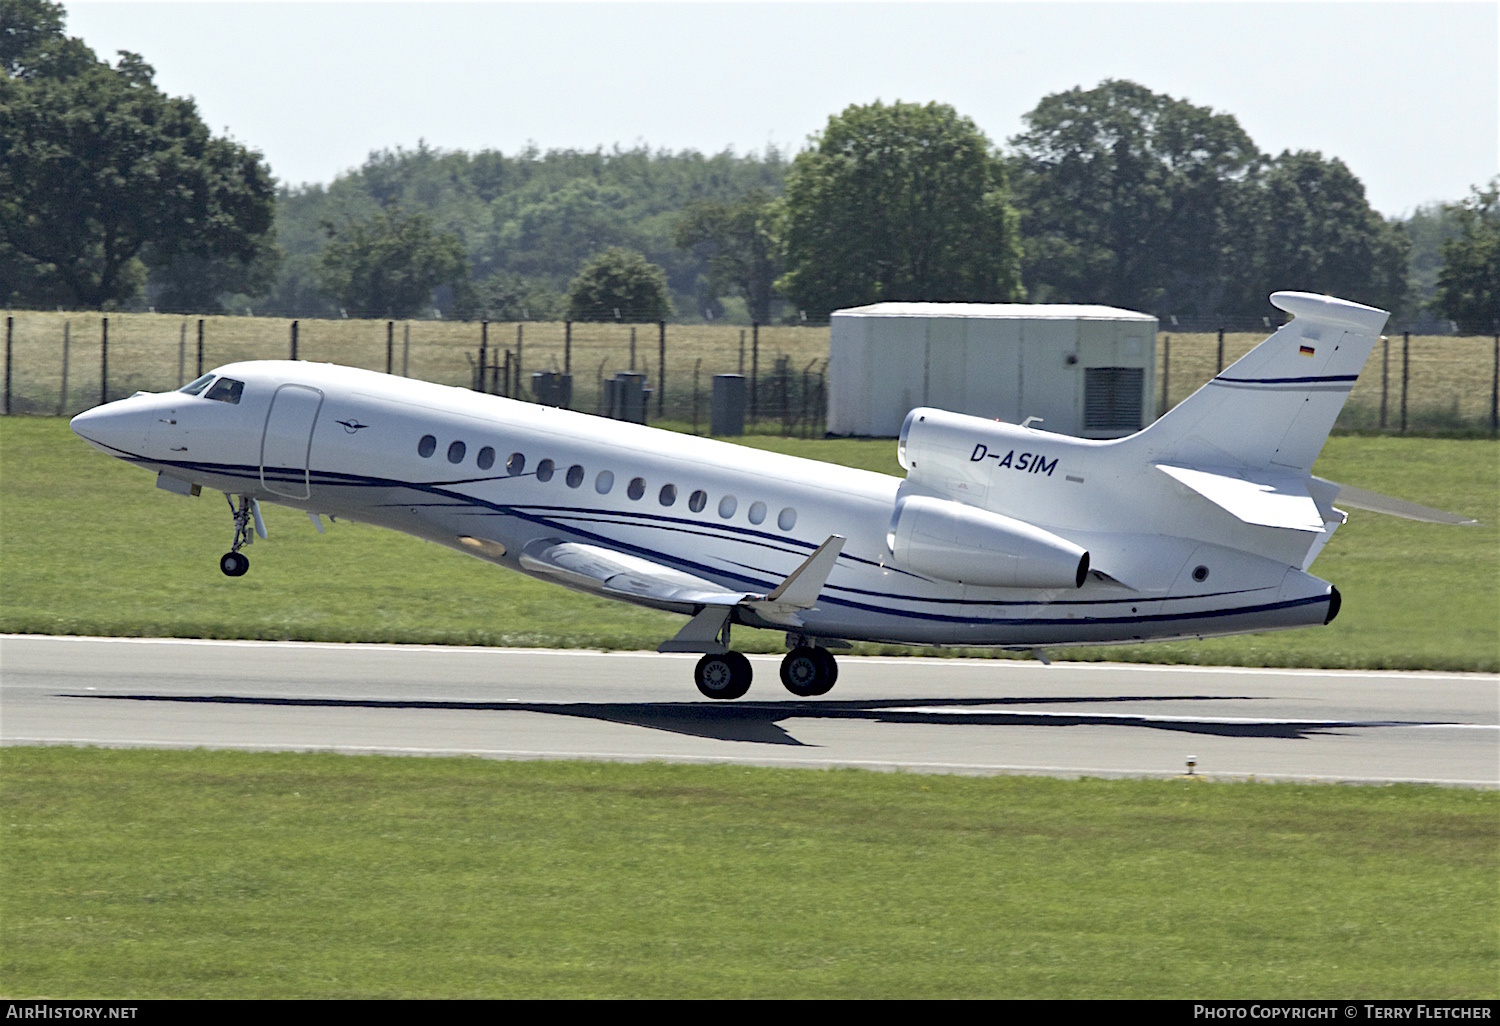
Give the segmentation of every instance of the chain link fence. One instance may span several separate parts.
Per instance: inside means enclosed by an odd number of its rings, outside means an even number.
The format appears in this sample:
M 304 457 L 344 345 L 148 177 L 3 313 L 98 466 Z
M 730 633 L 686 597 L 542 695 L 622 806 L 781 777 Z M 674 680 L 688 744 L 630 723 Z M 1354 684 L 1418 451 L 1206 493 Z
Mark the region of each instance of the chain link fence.
M 828 326 L 755 326 L 587 323 L 321 320 L 14 311 L 6 316 L 5 414 L 69 415 L 132 392 L 170 390 L 217 366 L 240 360 L 293 358 L 354 366 L 535 401 L 534 373 L 571 374 L 570 408 L 606 415 L 610 378 L 629 371 L 645 376 L 647 420 L 708 433 L 713 375 L 742 374 L 747 380 L 749 430 L 818 437 L 826 431 Z M 1376 346 L 1345 407 L 1338 426 L 1348 430 L 1420 433 L 1495 433 L 1500 426 L 1500 337 L 1395 334 Z M 1185 332 L 1167 330 L 1157 335 L 1156 384 L 1157 414 L 1169 409 L 1266 337 L 1266 330 Z

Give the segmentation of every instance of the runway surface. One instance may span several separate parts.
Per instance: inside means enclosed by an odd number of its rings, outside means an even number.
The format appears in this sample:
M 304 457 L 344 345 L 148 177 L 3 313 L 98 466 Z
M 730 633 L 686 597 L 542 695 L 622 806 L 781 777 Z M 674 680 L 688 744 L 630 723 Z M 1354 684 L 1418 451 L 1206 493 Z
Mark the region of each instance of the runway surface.
M 728 704 L 701 699 L 691 683 L 694 656 L 475 648 L 0 636 L 0 743 L 216 748 L 737 763 L 816 767 L 847 766 L 932 772 L 1118 776 L 1177 776 L 1193 756 L 1197 772 L 1213 777 L 1364 781 L 1414 781 L 1500 787 L 1500 676 L 1476 674 L 1288 670 L 901 658 L 842 658 L 839 685 L 823 699 L 795 699 L 778 683 L 778 656 L 752 657 L 756 681 L 748 697 Z

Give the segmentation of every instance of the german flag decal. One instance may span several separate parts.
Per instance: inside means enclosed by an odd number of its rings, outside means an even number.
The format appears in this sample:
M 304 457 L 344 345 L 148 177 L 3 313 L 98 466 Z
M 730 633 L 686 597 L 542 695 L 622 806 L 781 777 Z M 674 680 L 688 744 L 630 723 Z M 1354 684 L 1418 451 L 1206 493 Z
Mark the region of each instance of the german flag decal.
M 1310 357 L 1314 356 L 1315 352 L 1314 347 L 1303 345 L 1299 348 L 1300 355 Z

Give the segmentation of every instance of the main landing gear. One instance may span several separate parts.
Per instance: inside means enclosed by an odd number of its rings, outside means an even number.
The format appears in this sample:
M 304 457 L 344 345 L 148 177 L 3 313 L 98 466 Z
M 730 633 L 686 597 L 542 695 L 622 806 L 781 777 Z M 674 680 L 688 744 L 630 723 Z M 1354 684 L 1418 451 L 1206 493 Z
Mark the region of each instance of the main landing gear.
M 813 697 L 825 694 L 832 689 L 838 678 L 838 666 L 833 656 L 825 648 L 804 645 L 795 648 L 784 657 L 780 669 L 781 680 L 788 691 L 799 697 Z
M 749 689 L 752 678 L 752 669 L 747 658 L 741 653 L 732 651 L 722 654 L 707 654 L 700 659 L 695 668 L 695 683 L 702 694 L 711 699 L 730 700 L 742 697 Z
M 834 658 L 825 648 L 800 645 L 787 654 L 781 663 L 780 674 L 784 686 L 797 697 L 813 697 L 823 695 L 832 689 L 838 678 L 838 667 Z M 740 698 L 748 692 L 752 678 L 752 668 L 744 655 L 733 651 L 722 654 L 703 655 L 695 669 L 695 683 L 702 694 L 711 699 L 730 700 Z
M 239 551 L 242 547 L 253 542 L 253 532 L 260 529 L 260 525 L 253 522 L 259 520 L 258 513 L 253 504 L 255 500 L 242 496 L 237 510 L 233 499 L 226 495 L 233 517 L 235 527 L 231 550 L 220 558 L 219 565 L 222 573 L 230 577 L 239 577 L 244 575 L 249 567 L 248 557 Z

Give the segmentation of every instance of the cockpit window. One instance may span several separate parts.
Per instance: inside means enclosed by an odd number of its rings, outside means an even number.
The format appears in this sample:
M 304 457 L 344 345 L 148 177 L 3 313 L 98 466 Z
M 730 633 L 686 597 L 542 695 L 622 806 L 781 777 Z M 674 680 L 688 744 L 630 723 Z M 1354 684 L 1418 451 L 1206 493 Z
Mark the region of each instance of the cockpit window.
M 213 385 L 204 396 L 207 399 L 233 404 L 239 403 L 244 387 L 244 382 L 221 376 Z
M 199 395 L 208 385 L 214 379 L 215 375 L 211 373 L 200 377 L 180 388 L 179 392 L 191 395 Z

